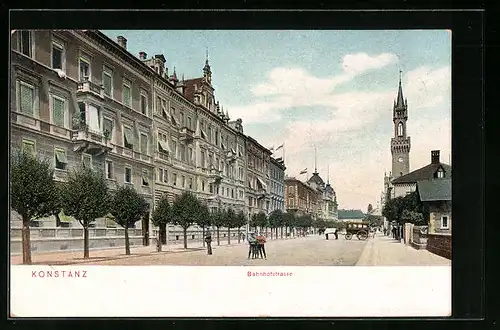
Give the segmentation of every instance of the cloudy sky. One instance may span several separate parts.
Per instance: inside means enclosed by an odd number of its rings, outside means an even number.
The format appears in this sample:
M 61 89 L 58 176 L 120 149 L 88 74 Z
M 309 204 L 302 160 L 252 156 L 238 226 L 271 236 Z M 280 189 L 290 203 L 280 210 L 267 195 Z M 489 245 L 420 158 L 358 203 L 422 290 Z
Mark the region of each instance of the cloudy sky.
M 279 31 L 168 30 L 164 31 L 103 31 L 114 40 L 120 34 L 128 39 L 128 50 L 137 56 L 141 50 L 149 55 L 164 54 L 170 74 L 174 67 L 179 78 L 184 74 L 187 79 L 201 76 L 208 47 L 216 97 L 232 119 L 243 118 L 244 132 L 268 147 L 285 143 L 286 175 L 306 180 L 299 172 L 307 167 L 309 177 L 315 169 L 313 149 L 317 148 L 317 170 L 326 182 L 329 168 L 329 179 L 336 192 L 340 208 L 359 209 L 365 211 L 369 203 L 377 206 L 383 186 L 384 171 L 391 171 L 390 140 L 393 134 L 392 111 L 401 69 L 404 96 L 408 101 L 408 133 L 411 138 L 410 172 L 430 163 L 430 150 L 441 150 L 441 162 L 448 163 L 451 156 L 451 32 L 444 30 L 368 31 L 345 31 L 309 30 Z M 274 157 L 283 156 L 281 149 Z

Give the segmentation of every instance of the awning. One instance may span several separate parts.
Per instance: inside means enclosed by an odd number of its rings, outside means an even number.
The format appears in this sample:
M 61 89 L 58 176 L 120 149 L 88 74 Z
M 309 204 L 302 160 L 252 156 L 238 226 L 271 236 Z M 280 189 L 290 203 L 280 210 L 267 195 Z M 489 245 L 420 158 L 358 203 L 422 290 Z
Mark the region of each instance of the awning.
M 166 109 L 167 108 L 162 108 L 163 116 L 166 118 L 168 118 L 168 113 Z
M 203 130 L 199 130 L 201 131 L 201 137 L 204 139 L 206 139 L 206 134 Z
M 56 158 L 56 160 L 60 163 L 66 164 L 68 163 L 67 158 L 65 152 L 60 150 L 56 150 L 55 154 Z
M 134 138 L 131 129 L 125 129 L 124 132 L 124 136 L 127 143 L 131 145 L 134 145 Z
M 240 158 L 241 156 L 242 158 L 242 154 L 241 151 L 238 152 Z
M 267 185 L 262 181 L 264 180 L 261 180 L 258 176 L 257 179 L 262 188 L 267 191 Z
M 231 147 L 231 152 L 235 155 L 236 155 L 236 151 L 232 148 Z
M 168 152 L 170 153 L 171 151 L 167 142 L 163 141 L 159 140 L 161 141 L 158 141 L 158 143 L 160 147 L 163 151 Z
M 225 150 L 226 149 L 224 144 L 222 142 L 221 144 L 221 148 Z
M 177 121 L 176 121 L 174 116 L 173 115 L 169 116 L 171 117 L 171 120 L 174 125 L 177 125 Z
M 148 185 L 149 183 L 149 177 L 148 179 L 147 175 L 143 174 L 142 176 L 143 182 L 143 184 Z

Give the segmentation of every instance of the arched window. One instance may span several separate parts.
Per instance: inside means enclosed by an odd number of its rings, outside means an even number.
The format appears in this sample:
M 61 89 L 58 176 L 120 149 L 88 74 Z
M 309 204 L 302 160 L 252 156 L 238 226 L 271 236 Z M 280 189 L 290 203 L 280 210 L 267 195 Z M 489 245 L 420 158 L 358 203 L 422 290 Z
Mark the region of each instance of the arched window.
M 398 136 L 403 136 L 403 125 L 400 121 L 400 123 L 398 123 Z

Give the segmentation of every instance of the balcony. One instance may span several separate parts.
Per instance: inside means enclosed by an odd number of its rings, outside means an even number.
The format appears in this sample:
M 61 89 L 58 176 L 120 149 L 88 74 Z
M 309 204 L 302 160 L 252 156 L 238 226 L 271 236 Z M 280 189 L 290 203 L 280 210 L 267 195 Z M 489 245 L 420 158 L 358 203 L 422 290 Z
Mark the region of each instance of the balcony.
M 85 124 L 81 124 L 72 131 L 71 138 L 75 144 L 74 148 L 73 148 L 75 152 L 83 152 L 98 156 L 113 149 L 112 145 L 108 138 L 102 134 L 103 133 L 90 130 Z
M 68 171 L 66 170 L 54 169 L 54 172 L 53 177 L 55 181 L 64 182 L 66 182 L 68 178 Z
M 103 85 L 100 85 L 90 81 L 90 80 L 87 79 L 78 83 L 77 93 L 88 93 L 92 95 L 96 96 L 102 99 L 104 99 L 104 89 Z
M 180 140 L 183 141 L 187 142 L 189 143 L 193 141 L 195 133 L 194 131 L 186 127 L 182 127 L 180 130 Z

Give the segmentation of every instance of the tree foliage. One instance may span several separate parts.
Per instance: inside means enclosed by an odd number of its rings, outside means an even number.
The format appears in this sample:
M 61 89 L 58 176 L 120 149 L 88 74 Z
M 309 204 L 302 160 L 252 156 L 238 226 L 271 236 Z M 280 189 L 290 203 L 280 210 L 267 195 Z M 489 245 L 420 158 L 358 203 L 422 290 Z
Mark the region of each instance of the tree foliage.
M 261 229 L 268 226 L 268 219 L 265 213 L 264 212 L 260 212 L 256 214 L 254 214 L 255 219 L 254 221 L 256 225 L 257 226 L 261 228 Z
M 40 160 L 25 152 L 18 152 L 13 158 L 11 166 L 11 176 L 10 181 L 11 189 L 10 194 L 11 206 L 23 219 L 30 220 L 37 218 L 46 217 L 60 211 L 60 203 L 54 203 L 60 201 L 60 197 L 59 190 L 53 178 L 54 171 L 47 160 Z
M 279 209 L 272 211 L 270 215 L 269 216 L 269 226 L 272 228 L 277 228 L 282 226 L 283 220 L 283 212 Z
M 110 197 L 106 180 L 102 174 L 89 168 L 81 167 L 69 172 L 67 181 L 63 186 L 63 205 L 64 211 L 67 216 L 72 216 L 77 219 L 84 229 L 84 258 L 88 258 L 89 254 L 88 247 L 88 226 L 98 218 L 104 217 L 108 212 Z
M 126 185 L 118 188 L 112 197 L 112 201 L 110 204 L 110 212 L 113 216 L 115 221 L 116 222 L 125 229 L 125 246 L 126 254 L 130 255 L 130 245 L 128 233 L 128 228 L 132 227 L 139 220 L 149 211 L 149 205 L 143 197 L 131 186 Z
M 166 195 L 163 195 L 159 200 L 152 214 L 152 218 L 151 218 L 153 225 L 157 226 L 159 227 L 167 224 L 172 222 L 171 206 L 168 200 Z
M 27 264 L 31 264 L 31 249 L 29 225 L 31 219 L 49 216 L 60 211 L 61 207 L 60 191 L 53 179 L 53 175 L 54 171 L 47 160 L 42 161 L 25 152 L 18 152 L 13 156 L 10 171 L 10 196 L 11 206 L 22 218 L 23 225 L 22 232 L 23 258 L 23 263 Z
M 398 197 L 388 200 L 385 205 L 382 211 L 382 215 L 390 221 L 395 221 L 400 224 L 405 223 L 403 222 L 419 223 L 423 222 L 423 218 L 422 213 L 423 208 L 422 204 L 419 199 L 417 192 L 413 192 L 403 197 Z M 403 213 L 405 214 L 403 217 Z
M 194 195 L 189 192 L 185 192 L 175 200 L 172 206 L 172 219 L 174 224 L 182 227 L 184 236 L 184 248 L 187 249 L 187 229 L 195 223 L 199 221 L 200 211 L 202 208 L 202 204 Z

